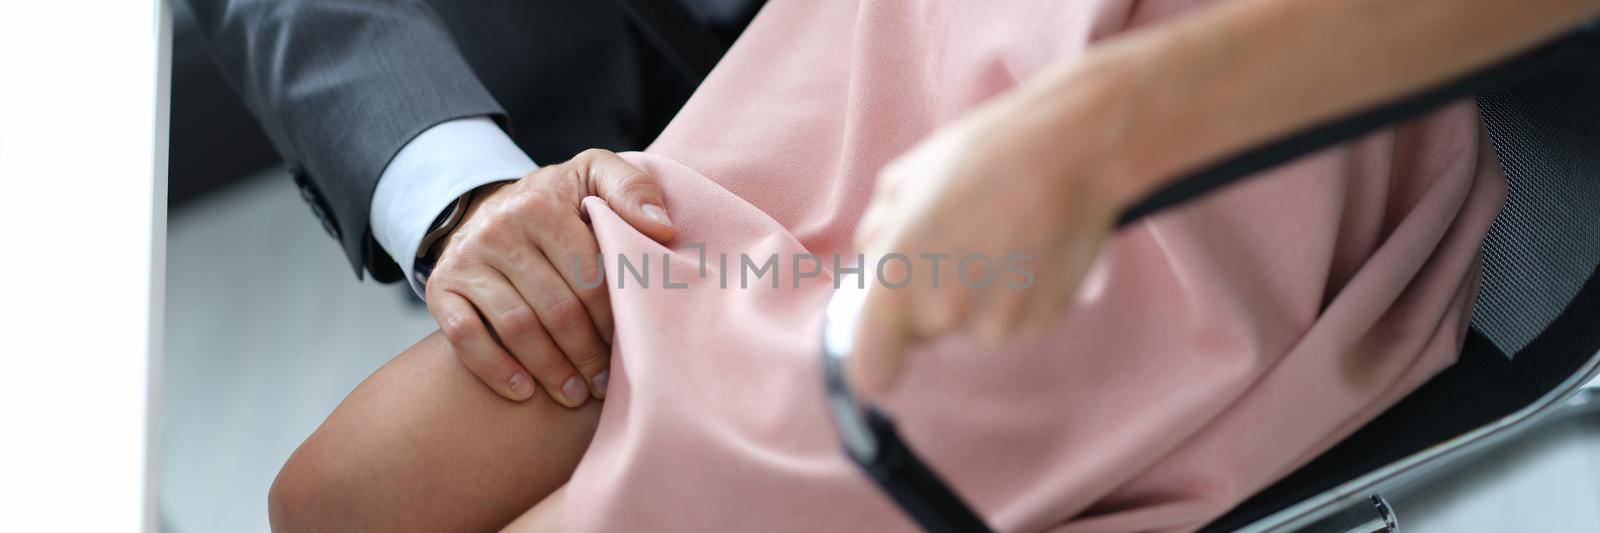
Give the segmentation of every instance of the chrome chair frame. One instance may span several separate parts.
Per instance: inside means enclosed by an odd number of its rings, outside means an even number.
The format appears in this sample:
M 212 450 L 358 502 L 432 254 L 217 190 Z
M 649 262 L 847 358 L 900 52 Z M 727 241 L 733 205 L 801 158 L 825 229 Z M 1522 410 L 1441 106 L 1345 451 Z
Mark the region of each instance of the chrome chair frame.
M 1495 422 L 1466 433 L 1359 477 L 1266 517 L 1238 531 L 1245 533 L 1261 533 L 1286 531 L 1351 532 L 1399 531 L 1398 519 L 1403 519 L 1404 512 L 1390 504 L 1388 496 L 1404 495 L 1428 487 L 1428 483 L 1443 474 L 1470 464 L 1488 452 L 1515 441 L 1537 429 L 1573 418 L 1600 416 L 1600 353 L 1595 353 L 1581 370 L 1537 401 Z M 1380 514 L 1388 514 L 1389 527 L 1375 529 L 1367 526 Z

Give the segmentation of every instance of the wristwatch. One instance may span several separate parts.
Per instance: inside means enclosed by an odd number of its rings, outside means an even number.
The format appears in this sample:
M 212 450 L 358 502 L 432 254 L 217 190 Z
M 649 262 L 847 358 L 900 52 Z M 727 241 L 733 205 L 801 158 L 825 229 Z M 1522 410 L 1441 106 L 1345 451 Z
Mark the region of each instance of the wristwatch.
M 426 282 L 437 263 L 440 250 L 445 239 L 463 220 L 473 199 L 479 191 L 491 190 L 506 182 L 500 182 L 479 187 L 469 191 L 460 196 L 432 222 L 418 245 L 413 267 L 414 275 L 419 283 L 425 286 Z

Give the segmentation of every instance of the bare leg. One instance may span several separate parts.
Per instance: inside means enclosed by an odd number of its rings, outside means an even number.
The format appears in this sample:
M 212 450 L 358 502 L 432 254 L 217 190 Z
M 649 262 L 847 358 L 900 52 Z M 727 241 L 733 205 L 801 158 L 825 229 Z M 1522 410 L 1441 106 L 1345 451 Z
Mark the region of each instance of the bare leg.
M 551 494 L 519 517 L 504 529 L 504 533 L 543 533 L 560 531 L 560 517 L 565 485 Z
M 542 392 L 521 404 L 505 400 L 487 388 L 462 366 L 441 335 L 434 333 L 407 350 L 362 383 L 290 458 L 277 477 L 269 496 L 271 521 L 275 531 L 480 531 L 502 527 L 565 484 L 591 439 L 598 420 L 601 403 L 592 401 L 577 409 L 563 408 Z

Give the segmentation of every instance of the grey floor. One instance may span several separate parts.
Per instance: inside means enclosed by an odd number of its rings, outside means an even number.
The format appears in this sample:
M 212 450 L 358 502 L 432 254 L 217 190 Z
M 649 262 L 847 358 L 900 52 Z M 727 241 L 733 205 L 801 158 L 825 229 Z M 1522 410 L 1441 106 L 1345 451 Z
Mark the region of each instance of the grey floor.
M 174 533 L 267 531 L 265 495 L 278 466 L 350 390 L 377 367 L 433 328 L 424 308 L 407 304 L 399 288 L 355 281 L 342 253 L 309 213 L 287 175 L 277 169 L 173 213 L 169 220 L 166 348 L 162 379 L 159 502 L 163 527 Z M 1468 469 L 1448 476 L 1423 496 L 1394 502 L 1407 532 L 1600 532 L 1600 421 L 1557 425 L 1496 453 Z
M 424 308 L 407 304 L 396 286 L 356 282 L 341 250 L 314 219 L 287 175 L 276 170 L 171 214 L 169 222 L 168 291 L 161 421 L 160 504 L 165 526 L 174 533 L 267 531 L 266 494 L 274 475 L 290 453 L 358 383 L 388 359 L 434 328 Z

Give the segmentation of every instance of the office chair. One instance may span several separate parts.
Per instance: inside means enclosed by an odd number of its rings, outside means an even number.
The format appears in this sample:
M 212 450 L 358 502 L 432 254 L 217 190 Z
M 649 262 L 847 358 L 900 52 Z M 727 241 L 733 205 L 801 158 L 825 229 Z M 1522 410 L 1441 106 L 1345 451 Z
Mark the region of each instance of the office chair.
M 1391 531 L 1404 510 L 1392 508 L 1382 495 L 1416 488 L 1433 476 L 1489 448 L 1566 415 L 1600 414 L 1600 390 L 1589 384 L 1600 368 L 1600 181 L 1600 47 L 1595 46 L 1596 23 L 1576 33 L 1589 41 L 1568 58 L 1496 90 L 1479 93 L 1476 101 L 1509 185 L 1508 200 L 1484 239 L 1483 281 L 1459 361 L 1332 449 L 1207 526 L 1204 531 Z
M 1118 219 L 1119 226 L 1193 199 L 1275 165 L 1415 116 L 1473 94 L 1508 183 L 1508 199 L 1484 239 L 1482 284 L 1461 355 L 1453 365 L 1336 446 L 1205 527 L 1203 531 L 1398 531 L 1400 514 L 1382 494 L 1415 487 L 1433 474 L 1561 414 L 1600 413 L 1600 388 L 1583 389 L 1600 370 L 1600 140 L 1600 21 L 1592 21 L 1535 49 L 1432 88 L 1265 143 L 1190 173 L 1127 209 Z M 823 376 L 832 414 L 846 452 L 916 523 L 931 531 L 987 531 L 983 519 L 928 465 L 895 432 L 891 417 L 855 396 L 842 377 L 859 299 L 835 294 L 823 335 Z

